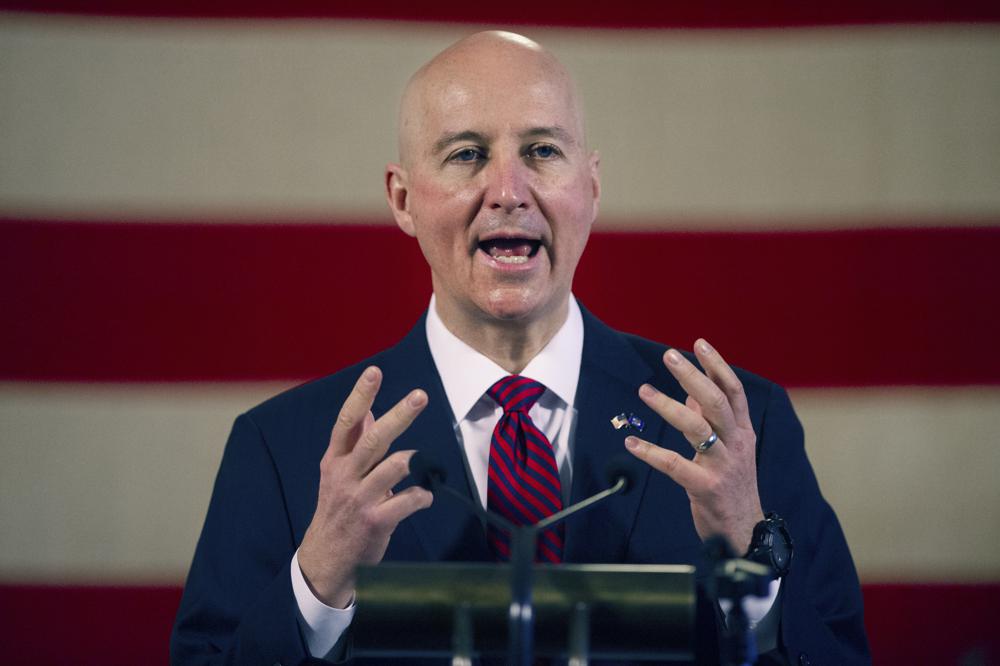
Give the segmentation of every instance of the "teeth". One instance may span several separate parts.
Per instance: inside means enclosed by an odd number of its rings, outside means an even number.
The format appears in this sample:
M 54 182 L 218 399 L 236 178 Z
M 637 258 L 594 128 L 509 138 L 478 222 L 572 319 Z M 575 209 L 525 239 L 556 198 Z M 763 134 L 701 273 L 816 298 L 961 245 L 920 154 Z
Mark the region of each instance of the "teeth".
M 494 260 L 495 260 L 501 263 L 510 264 L 522 264 L 528 262 L 528 256 L 516 255 L 508 256 L 500 255 L 498 256 L 493 256 Z

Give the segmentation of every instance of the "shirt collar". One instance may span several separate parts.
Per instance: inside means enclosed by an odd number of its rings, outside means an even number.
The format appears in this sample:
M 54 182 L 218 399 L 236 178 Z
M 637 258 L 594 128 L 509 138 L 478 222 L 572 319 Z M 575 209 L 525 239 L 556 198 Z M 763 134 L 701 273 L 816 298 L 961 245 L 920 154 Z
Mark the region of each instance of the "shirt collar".
M 433 294 L 426 319 L 426 334 L 431 354 L 442 380 L 446 395 L 456 420 L 462 421 L 491 385 L 509 374 L 497 364 L 465 343 L 448 330 L 436 312 L 436 302 Z M 574 297 L 570 295 L 567 319 L 546 346 L 530 361 L 521 374 L 540 382 L 567 406 L 572 408 L 579 379 L 584 335 L 582 315 Z

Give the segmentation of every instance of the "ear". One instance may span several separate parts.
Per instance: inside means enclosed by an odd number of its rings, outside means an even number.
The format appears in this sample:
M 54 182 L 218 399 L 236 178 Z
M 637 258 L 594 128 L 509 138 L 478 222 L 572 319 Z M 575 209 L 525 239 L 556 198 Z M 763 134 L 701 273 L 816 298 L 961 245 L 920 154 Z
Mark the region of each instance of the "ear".
M 592 184 L 593 206 L 593 216 L 596 221 L 598 213 L 601 194 L 600 171 L 600 156 L 598 151 L 594 149 L 589 158 L 590 175 Z
M 399 164 L 391 163 L 386 166 L 385 176 L 386 200 L 400 229 L 410 236 L 415 236 L 415 230 L 409 210 L 408 187 L 408 175 L 405 169 Z

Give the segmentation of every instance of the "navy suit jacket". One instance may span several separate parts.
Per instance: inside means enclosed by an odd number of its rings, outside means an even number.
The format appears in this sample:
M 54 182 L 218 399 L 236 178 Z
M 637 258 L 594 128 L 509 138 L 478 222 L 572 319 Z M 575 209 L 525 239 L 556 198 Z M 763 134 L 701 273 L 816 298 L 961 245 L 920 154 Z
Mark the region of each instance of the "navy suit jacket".
M 226 446 L 204 526 L 193 560 L 171 640 L 173 664 L 297 664 L 308 655 L 297 623 L 288 565 L 315 512 L 320 464 L 337 412 L 363 369 L 372 363 L 383 370 L 384 382 L 372 410 L 377 418 L 414 388 L 423 388 L 430 398 L 427 408 L 391 448 L 425 450 L 446 467 L 447 483 L 471 498 L 476 496 L 452 427 L 454 418 L 430 353 L 422 319 L 397 346 L 343 371 L 280 394 L 237 418 Z M 840 664 L 868 663 L 859 582 L 838 521 L 821 494 L 804 450 L 802 429 L 782 387 L 737 369 L 746 391 L 758 444 L 758 483 L 763 508 L 785 517 L 796 547 L 792 570 L 782 582 L 780 636 L 785 651 L 795 663 Z M 642 437 L 691 457 L 691 445 L 639 400 L 636 389 L 646 381 L 682 402 L 685 394 L 661 363 L 665 346 L 610 329 L 584 310 L 584 348 L 575 407 L 578 413 L 573 454 L 571 502 L 605 489 L 605 462 L 622 453 L 624 435 L 611 427 L 610 416 L 632 411 L 648 424 Z M 634 490 L 567 522 L 564 553 L 567 563 L 696 563 L 701 549 L 685 491 L 664 475 L 642 465 Z M 456 502 L 440 496 L 432 506 L 403 521 L 391 536 L 386 561 L 492 561 L 481 522 Z

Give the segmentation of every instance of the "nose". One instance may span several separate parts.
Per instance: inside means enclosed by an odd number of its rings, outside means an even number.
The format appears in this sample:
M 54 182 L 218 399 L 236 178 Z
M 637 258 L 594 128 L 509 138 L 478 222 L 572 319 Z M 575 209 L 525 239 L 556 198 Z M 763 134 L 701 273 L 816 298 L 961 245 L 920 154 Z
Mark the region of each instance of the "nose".
M 485 204 L 491 209 L 511 213 L 519 209 L 527 209 L 531 198 L 528 179 L 527 167 L 519 157 L 497 157 L 490 162 L 486 170 L 487 188 Z

